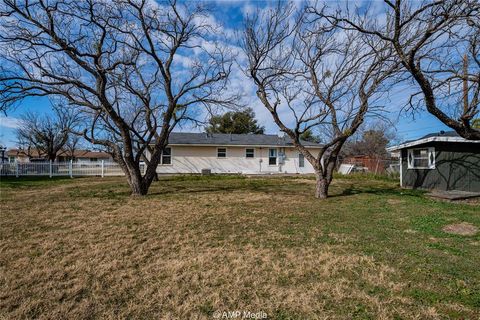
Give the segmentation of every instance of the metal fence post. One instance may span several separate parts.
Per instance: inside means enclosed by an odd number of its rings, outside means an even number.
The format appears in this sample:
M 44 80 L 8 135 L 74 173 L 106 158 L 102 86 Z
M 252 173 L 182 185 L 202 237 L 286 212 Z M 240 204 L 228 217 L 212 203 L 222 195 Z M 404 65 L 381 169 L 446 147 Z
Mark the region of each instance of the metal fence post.
M 52 160 L 50 160 L 49 163 L 49 177 L 52 178 Z
M 19 164 L 16 160 L 15 165 L 16 163 L 16 178 L 20 177 L 19 176 Z
M 69 165 L 69 170 L 70 178 L 73 178 L 73 160 L 70 160 Z
M 101 160 L 101 176 L 103 179 L 104 175 L 104 160 Z

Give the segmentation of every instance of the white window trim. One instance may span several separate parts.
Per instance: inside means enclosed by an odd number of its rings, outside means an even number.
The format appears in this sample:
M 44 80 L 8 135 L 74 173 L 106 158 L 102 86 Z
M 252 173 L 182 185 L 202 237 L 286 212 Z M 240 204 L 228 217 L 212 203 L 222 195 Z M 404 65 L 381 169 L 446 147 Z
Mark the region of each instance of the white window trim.
M 255 152 L 256 154 L 255 149 L 256 148 L 245 148 L 245 158 L 248 159 L 254 159 L 255 157 Z M 249 149 L 253 150 L 253 157 L 247 157 L 247 150 Z
M 298 153 L 298 158 L 299 168 L 305 168 L 305 157 L 302 153 Z M 301 165 L 300 157 L 303 157 L 303 165 Z
M 278 155 L 279 153 L 278 148 L 268 148 L 267 154 L 268 162 L 268 166 L 273 167 L 279 166 L 277 165 L 279 164 Z M 270 164 L 270 150 L 272 149 L 276 150 L 276 157 L 275 155 L 276 162 L 273 166 L 273 164 Z
M 419 169 L 428 170 L 435 169 L 436 167 L 436 157 L 435 148 L 433 147 L 425 147 L 421 148 L 417 148 L 407 149 L 407 169 L 414 170 Z M 428 166 L 426 167 L 416 167 L 412 165 L 414 164 L 410 162 L 411 154 L 413 158 L 413 154 L 414 150 L 424 150 L 427 149 L 427 156 Z M 433 155 L 433 163 L 430 163 L 430 156 Z M 415 160 L 415 158 L 412 159 Z
M 228 148 L 226 147 L 217 147 L 216 149 L 216 153 L 217 159 L 224 159 L 228 158 Z M 225 157 L 219 157 L 218 154 L 218 150 L 220 149 L 225 149 Z
M 160 159 L 160 164 L 158 165 L 165 166 L 172 166 L 173 164 L 173 148 L 171 147 L 165 147 L 170 149 L 170 164 L 163 164 L 163 151 L 162 151 Z

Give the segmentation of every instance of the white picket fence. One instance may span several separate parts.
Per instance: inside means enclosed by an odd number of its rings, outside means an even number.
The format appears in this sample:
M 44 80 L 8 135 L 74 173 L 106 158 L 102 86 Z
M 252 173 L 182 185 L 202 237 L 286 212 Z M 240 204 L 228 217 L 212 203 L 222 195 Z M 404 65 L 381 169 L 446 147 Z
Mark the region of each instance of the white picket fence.
M 101 177 L 110 176 L 123 176 L 124 174 L 118 163 L 101 161 L 95 162 L 71 162 L 52 162 L 8 163 L 0 163 L 0 176 L 13 176 L 17 177 L 26 176 L 47 176 L 51 177 L 60 176 L 67 176 L 71 177 L 78 176 L 97 176 Z M 142 163 L 141 168 L 142 173 L 145 169 Z

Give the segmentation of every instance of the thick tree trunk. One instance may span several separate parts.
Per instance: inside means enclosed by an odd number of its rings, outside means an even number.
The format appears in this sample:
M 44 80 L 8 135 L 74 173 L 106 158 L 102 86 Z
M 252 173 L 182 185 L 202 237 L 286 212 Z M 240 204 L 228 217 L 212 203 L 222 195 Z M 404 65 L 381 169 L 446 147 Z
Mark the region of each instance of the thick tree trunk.
M 140 168 L 140 164 L 130 158 L 126 158 L 122 157 L 121 153 L 119 152 L 113 154 L 114 159 L 120 166 L 124 172 L 131 190 L 131 196 L 135 197 L 139 197 L 147 195 L 149 189 L 153 181 L 158 181 L 158 175 L 156 171 L 158 164 L 160 160 L 160 153 L 158 152 L 152 156 L 153 157 L 149 160 L 143 157 L 146 167 L 145 173 L 142 177 L 142 172 Z
M 150 183 L 145 183 L 144 178 L 141 173 L 140 166 L 138 163 L 131 163 L 127 164 L 125 159 L 119 158 L 117 161 L 125 174 L 125 176 L 130 187 L 131 192 L 131 196 L 136 197 L 147 195 Z
M 131 175 L 128 181 L 131 189 L 131 195 L 134 197 L 138 197 L 146 195 L 148 193 L 149 185 L 147 187 L 142 178 L 141 175 L 137 175 L 139 176 L 132 174 L 134 175 Z
M 328 190 L 330 182 L 327 178 L 326 178 L 320 173 L 316 173 L 316 184 L 315 197 L 319 199 L 326 199 L 328 196 Z
M 153 181 L 158 181 L 158 175 L 156 171 L 156 166 L 154 166 L 151 162 L 147 165 L 147 169 L 144 176 L 142 180 L 143 187 L 145 188 L 145 194 L 147 193 L 150 186 Z M 149 167 L 152 167 L 150 171 L 149 168 Z
M 129 178 L 128 178 L 132 193 L 130 194 L 135 197 L 147 195 L 149 189 L 153 181 L 158 181 L 158 176 L 155 169 L 148 170 L 148 167 L 153 166 L 151 162 L 147 165 L 147 169 L 145 174 L 142 178 L 141 172 L 140 174 L 140 169 L 133 171 L 135 172 L 130 172 Z

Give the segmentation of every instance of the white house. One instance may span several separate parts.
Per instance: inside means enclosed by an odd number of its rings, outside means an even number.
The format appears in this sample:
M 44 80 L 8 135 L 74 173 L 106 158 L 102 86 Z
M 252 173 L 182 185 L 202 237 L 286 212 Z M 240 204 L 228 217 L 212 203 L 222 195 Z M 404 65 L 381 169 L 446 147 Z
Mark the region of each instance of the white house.
M 163 152 L 160 163 L 157 169 L 157 173 L 200 173 L 204 170 L 209 170 L 213 173 L 232 173 L 255 174 L 286 173 L 313 173 L 314 169 L 311 165 L 294 147 L 290 138 L 284 136 L 256 134 L 218 134 L 196 133 L 171 133 L 168 141 L 168 145 Z M 311 142 L 302 141 L 304 145 L 313 152 L 318 152 L 321 145 Z

